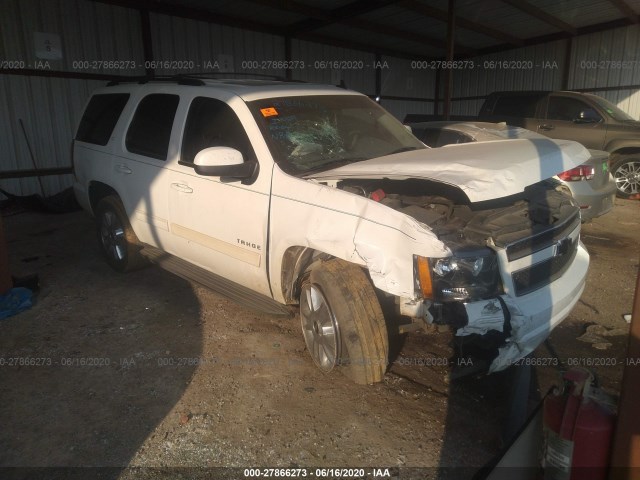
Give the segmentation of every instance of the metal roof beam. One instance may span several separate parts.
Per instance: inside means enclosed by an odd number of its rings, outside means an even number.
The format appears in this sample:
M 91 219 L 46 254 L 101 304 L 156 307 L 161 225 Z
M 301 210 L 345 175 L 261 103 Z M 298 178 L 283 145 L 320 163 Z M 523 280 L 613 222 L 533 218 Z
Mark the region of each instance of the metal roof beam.
M 366 44 L 339 39 L 336 38 L 310 32 L 308 33 L 301 33 L 295 36 L 299 39 L 343 48 L 363 51 L 369 53 L 376 54 L 378 53 L 386 56 L 416 60 L 433 60 L 433 58 L 425 55 L 413 54 L 406 51 L 402 51 L 380 47 L 370 44 Z
M 287 37 L 282 28 L 253 21 L 249 21 L 204 10 L 184 7 L 179 7 L 154 0 L 85 0 L 128 8 L 146 10 L 156 13 L 201 21 L 210 23 L 227 25 L 239 28 L 266 33 L 283 37 Z M 371 53 L 377 53 L 400 58 L 423 59 L 431 58 L 424 55 L 412 54 L 403 51 L 381 47 L 370 44 L 363 44 L 339 39 L 327 36 L 313 34 L 302 31 L 289 36 L 295 38 L 338 46 L 342 48 L 350 48 Z
M 282 35 L 282 31 L 278 27 L 250 20 L 242 19 L 201 9 L 174 5 L 153 0 L 86 0 L 132 9 L 144 10 L 165 15 L 196 20 L 211 23 L 228 25 L 229 26 L 276 35 Z
M 307 7 L 306 5 L 294 0 L 244 0 L 283 11 L 301 14 L 314 18 L 322 20 L 330 20 L 340 24 L 345 25 L 367 31 L 384 34 L 404 40 L 408 40 L 423 45 L 428 45 L 435 48 L 442 49 L 446 49 L 446 42 L 438 38 L 419 33 L 408 31 L 395 27 L 365 20 L 355 18 L 341 19 L 333 19 L 330 12 L 322 9 Z M 476 50 L 457 44 L 455 49 L 462 54 L 473 55 Z
M 329 11 L 324 9 L 318 8 L 304 4 L 294 0 L 244 0 L 257 4 L 271 8 L 298 14 L 307 17 L 323 20 L 333 20 Z
M 455 19 L 456 25 L 460 28 L 477 32 L 489 37 L 500 40 L 506 43 L 516 46 L 523 46 L 525 42 L 521 39 L 496 29 L 456 16 Z M 448 19 L 447 11 L 438 9 L 414 0 L 403 0 L 399 5 L 405 8 L 421 15 L 439 20 L 447 23 Z
M 343 6 L 327 11 L 328 17 L 324 19 L 315 18 L 311 18 L 294 23 L 290 25 L 286 28 L 288 35 L 295 35 L 299 33 L 306 32 L 319 29 L 338 22 L 342 20 L 350 19 L 397 3 L 400 0 L 356 0 Z
M 627 4 L 625 0 L 607 0 L 612 4 L 630 20 L 634 24 L 640 23 L 640 17 L 634 10 L 631 6 Z
M 434 37 L 404 30 L 395 27 L 357 19 L 346 20 L 339 22 L 342 24 L 376 33 L 379 33 L 402 39 L 407 40 L 441 49 L 446 49 L 447 43 Z M 459 53 L 472 55 L 475 53 L 475 49 L 470 48 L 456 44 L 456 49 Z
M 577 35 L 577 29 L 569 24 L 533 5 L 524 0 L 499 0 L 541 21 L 557 28 L 574 36 Z
M 577 36 L 585 35 L 613 29 L 624 27 L 629 25 L 629 20 L 625 18 L 577 28 Z M 525 40 L 525 46 L 536 45 L 571 38 L 566 32 L 555 32 L 557 33 L 548 34 L 529 38 Z M 478 54 L 483 55 L 501 52 L 514 49 L 511 45 L 503 44 L 484 48 L 478 49 Z

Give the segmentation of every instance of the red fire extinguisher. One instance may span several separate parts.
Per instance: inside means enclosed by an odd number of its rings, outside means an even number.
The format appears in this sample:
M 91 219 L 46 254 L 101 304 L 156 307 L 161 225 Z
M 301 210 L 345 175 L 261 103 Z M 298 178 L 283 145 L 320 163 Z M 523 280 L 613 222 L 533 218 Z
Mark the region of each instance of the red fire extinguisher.
M 565 384 L 562 390 L 556 390 L 545 398 L 543 419 L 544 431 L 544 443 L 542 458 L 545 480 L 606 480 L 615 415 L 612 408 L 606 404 L 593 386 L 594 376 L 586 370 L 574 369 L 565 373 L 564 378 Z

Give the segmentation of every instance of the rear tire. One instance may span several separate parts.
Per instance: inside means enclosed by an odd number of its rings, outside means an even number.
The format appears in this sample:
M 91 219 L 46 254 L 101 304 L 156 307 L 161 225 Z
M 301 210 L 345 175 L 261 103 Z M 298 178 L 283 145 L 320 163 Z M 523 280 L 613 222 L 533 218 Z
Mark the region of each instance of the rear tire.
M 612 156 L 612 165 L 611 172 L 616 183 L 617 191 L 617 195 L 622 198 L 627 198 L 640 193 L 640 155 L 635 154 L 631 155 L 620 155 Z
M 362 268 L 339 259 L 332 259 L 313 269 L 302 284 L 300 299 L 300 313 L 303 333 L 307 347 L 316 365 L 325 373 L 337 367 L 346 376 L 358 384 L 372 384 L 383 380 L 388 362 L 389 341 L 384 317 L 374 289 Z
M 96 209 L 97 231 L 98 240 L 102 251 L 111 267 L 120 272 L 125 272 L 140 268 L 146 264 L 146 260 L 141 254 L 142 247 L 133 231 L 121 201 L 116 195 L 109 195 L 100 200 Z

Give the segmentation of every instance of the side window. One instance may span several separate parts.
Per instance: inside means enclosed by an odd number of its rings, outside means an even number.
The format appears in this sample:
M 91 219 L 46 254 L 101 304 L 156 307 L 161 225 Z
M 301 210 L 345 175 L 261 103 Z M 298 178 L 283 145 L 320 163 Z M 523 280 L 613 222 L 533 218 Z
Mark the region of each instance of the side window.
M 99 145 L 106 145 L 110 138 L 117 122 L 130 96 L 130 94 L 99 94 L 92 97 L 87 106 L 80 123 L 77 131 L 76 140 Z
M 493 115 L 497 115 L 515 117 L 532 118 L 536 116 L 536 106 L 540 96 L 536 94 L 524 94 L 522 95 L 506 95 L 500 96 L 497 100 L 493 110 Z
M 573 98 L 556 96 L 551 96 L 549 99 L 549 103 L 547 113 L 547 118 L 551 120 L 573 121 L 579 119 L 595 122 L 601 121 L 601 118 L 597 112 L 589 105 L 579 100 Z
M 187 118 L 183 140 L 181 155 L 181 162 L 192 164 L 197 153 L 206 148 L 220 146 L 233 148 L 241 152 L 245 160 L 254 160 L 255 156 L 248 137 L 239 119 L 231 107 L 223 101 L 206 97 L 196 97 L 191 104 Z
M 149 94 L 142 99 L 137 108 L 126 135 L 125 145 L 128 151 L 137 154 L 162 160 L 166 160 L 172 127 L 180 96 L 169 94 Z

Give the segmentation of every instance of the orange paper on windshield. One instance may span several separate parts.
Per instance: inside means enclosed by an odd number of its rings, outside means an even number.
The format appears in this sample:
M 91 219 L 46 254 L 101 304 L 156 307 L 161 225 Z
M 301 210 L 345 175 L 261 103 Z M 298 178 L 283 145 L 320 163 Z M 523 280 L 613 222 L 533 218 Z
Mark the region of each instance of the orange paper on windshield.
M 260 109 L 261 114 L 262 112 L 263 117 L 267 117 L 279 115 L 276 109 L 272 107 L 268 107 L 270 108 L 264 108 Z

